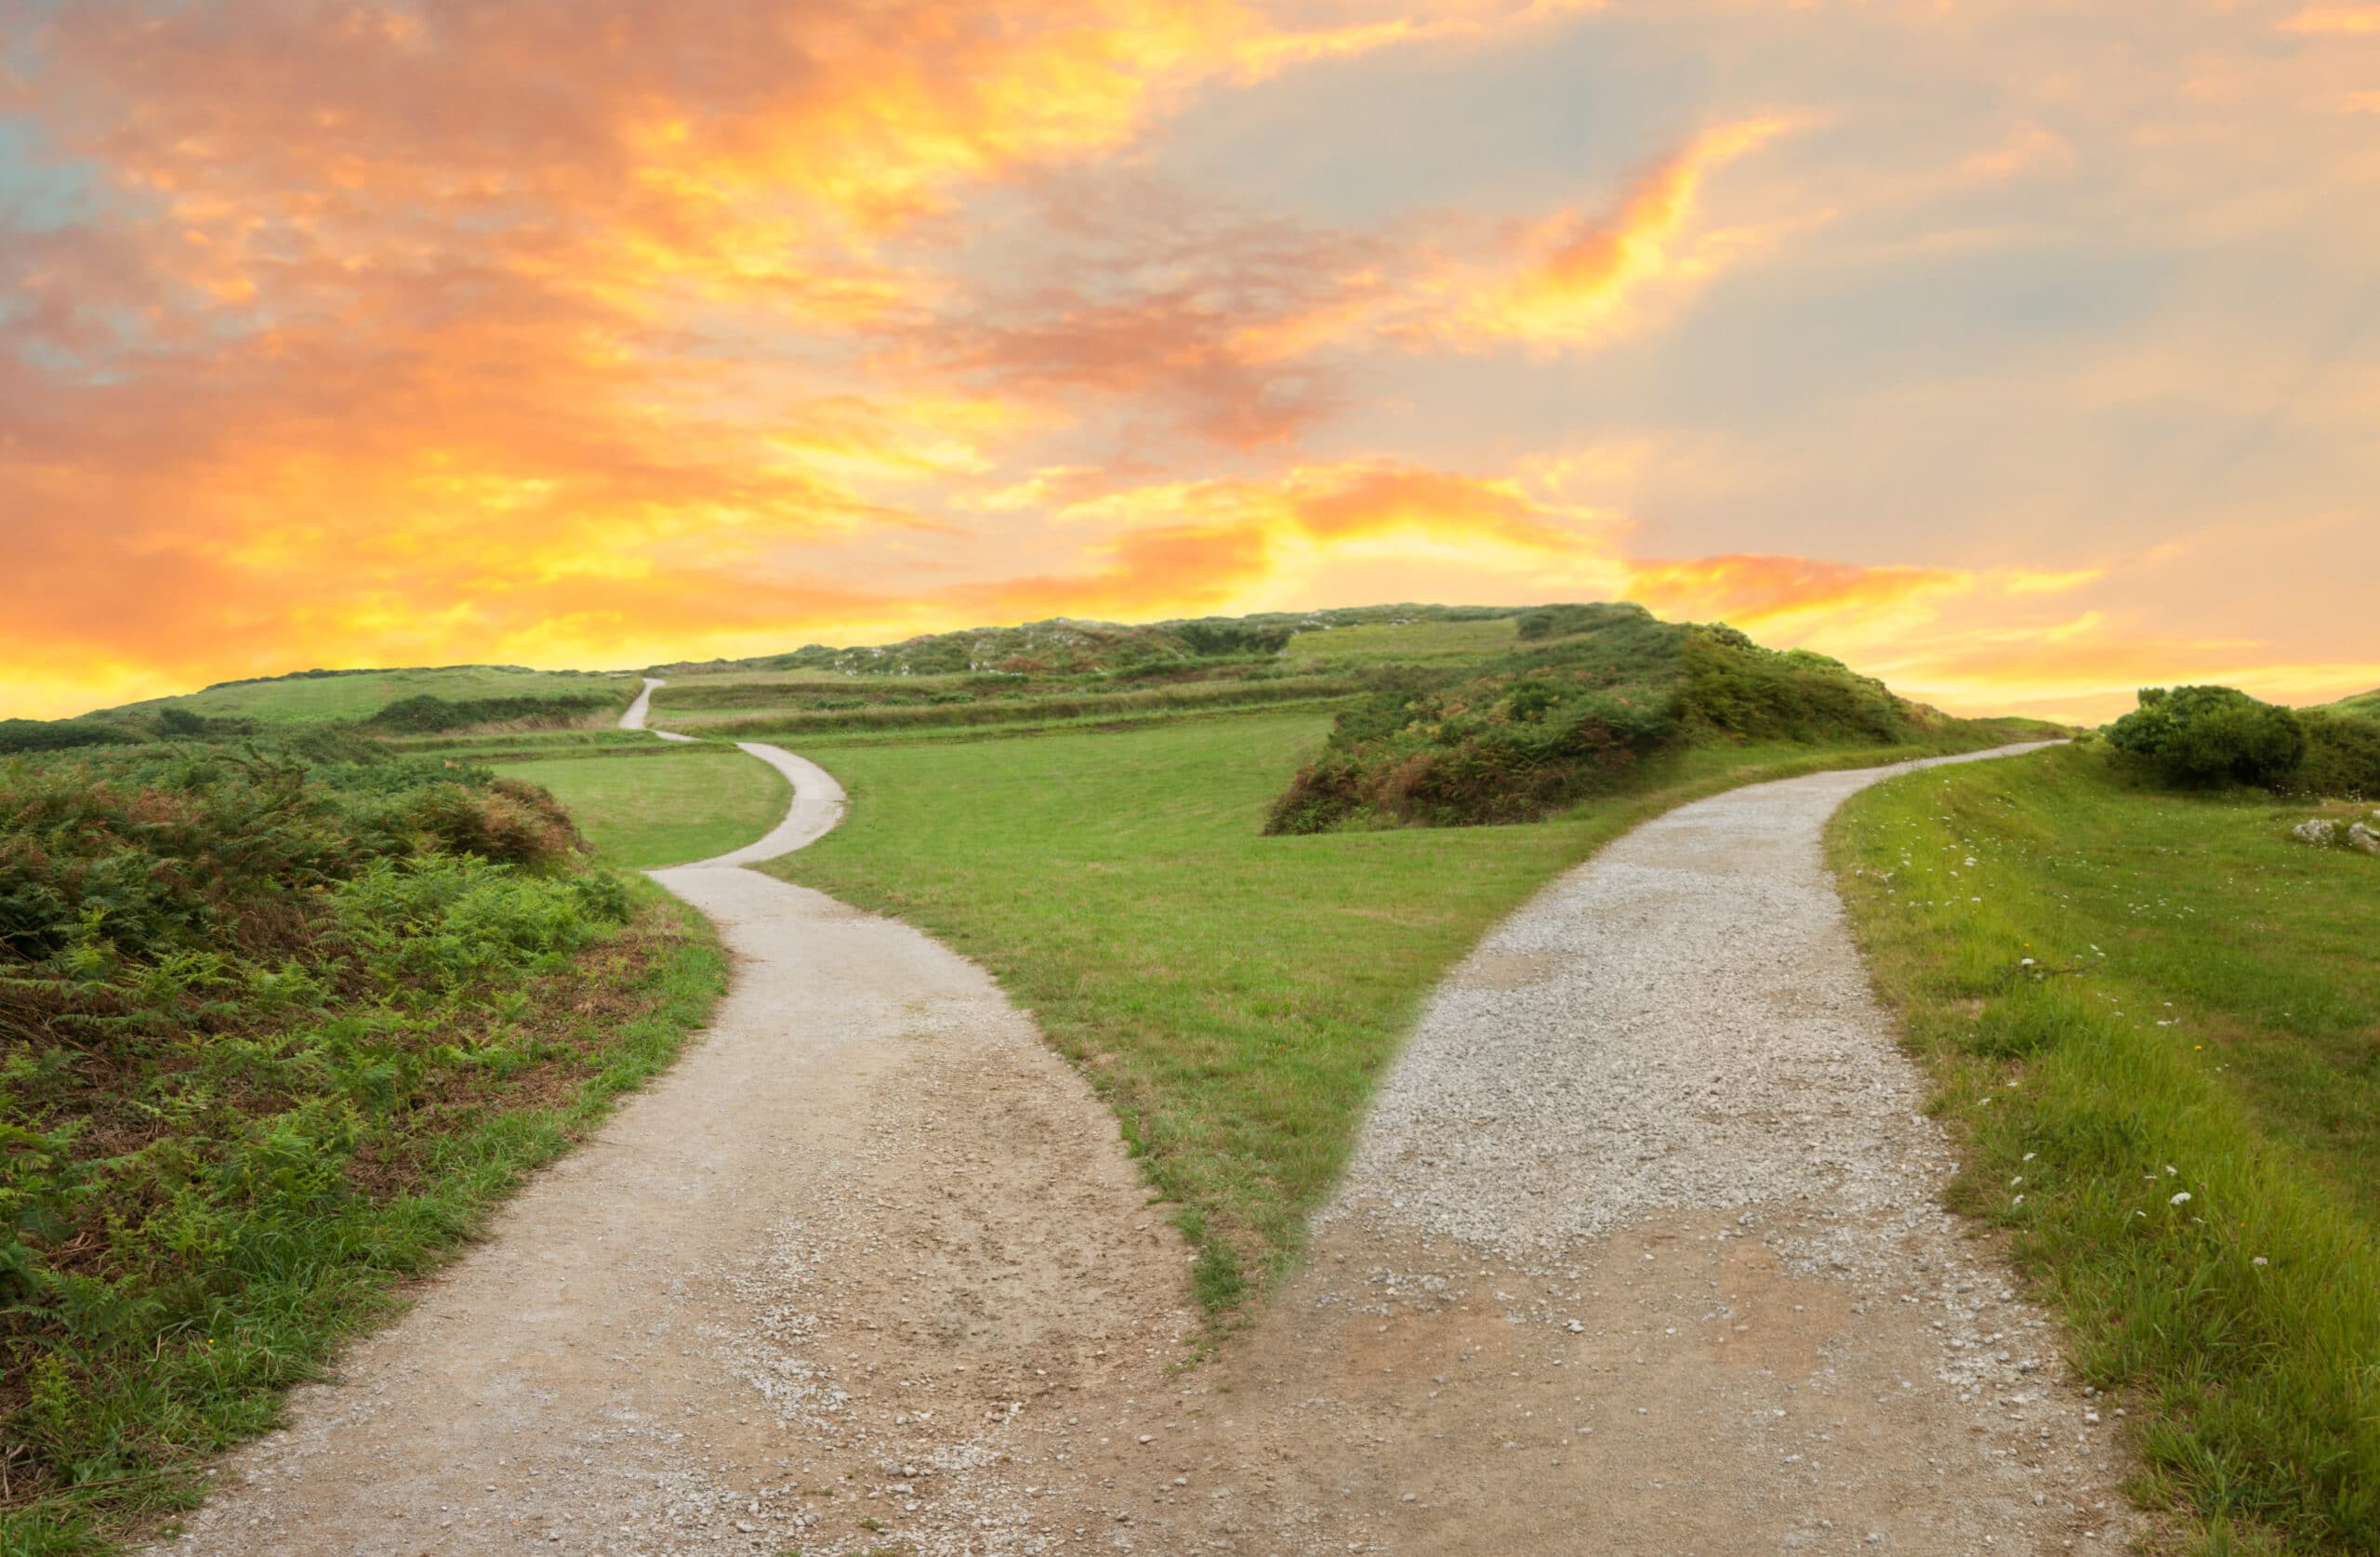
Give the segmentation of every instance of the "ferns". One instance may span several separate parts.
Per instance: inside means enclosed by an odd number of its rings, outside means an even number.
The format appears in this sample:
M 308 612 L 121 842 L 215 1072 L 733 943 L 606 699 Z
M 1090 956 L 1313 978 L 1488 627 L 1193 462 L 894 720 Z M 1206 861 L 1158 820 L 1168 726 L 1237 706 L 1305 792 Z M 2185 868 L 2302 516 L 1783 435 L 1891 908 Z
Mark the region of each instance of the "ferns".
M 546 1056 L 536 994 L 631 915 L 627 883 L 575 868 L 576 833 L 544 791 L 431 761 L 316 767 L 272 752 L 147 748 L 140 752 L 0 763 L 0 1447 L 20 1489 L 101 1480 L 157 1451 L 100 1429 L 112 1414 L 184 1419 L 202 1441 L 223 1430 L 197 1422 L 211 1408 L 149 1399 L 169 1376 L 204 1390 L 210 1336 L 252 1294 L 370 1251 L 325 1251 L 323 1240 L 366 1213 L 444 1101 Z M 242 1390 L 267 1379 L 248 1358 Z

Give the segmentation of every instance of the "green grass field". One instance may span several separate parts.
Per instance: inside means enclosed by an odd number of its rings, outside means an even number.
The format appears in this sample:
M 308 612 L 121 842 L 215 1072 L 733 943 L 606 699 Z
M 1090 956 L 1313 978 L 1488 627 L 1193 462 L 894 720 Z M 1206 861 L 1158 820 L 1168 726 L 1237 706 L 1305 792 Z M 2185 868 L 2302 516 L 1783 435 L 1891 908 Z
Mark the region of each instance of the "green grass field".
M 1345 695 L 1355 689 L 1351 680 L 1323 677 L 1286 677 L 1256 680 L 1223 680 L 1134 689 L 1120 692 L 1064 690 L 1040 695 L 986 697 L 950 703 L 828 709 L 738 709 L 719 717 L 687 716 L 661 709 L 654 723 L 691 733 L 736 739 L 817 740 L 842 732 L 880 733 L 897 731 L 1129 719 L 1199 710 L 1314 702 Z
M 2190 1511 L 2206 1550 L 2380 1551 L 2380 858 L 2290 841 L 2286 829 L 2309 811 L 2260 795 L 2175 796 L 2128 787 L 2090 746 L 1899 779 L 1856 798 L 1837 820 L 1831 847 L 1881 993 L 1904 1013 L 1911 1042 L 1938 1081 L 1940 1105 L 1967 1142 L 1954 1203 L 2009 1230 L 2021 1263 L 2069 1319 L 2085 1377 L 2129 1392 L 2150 1498 Z
M 1491 619 L 1371 624 L 1300 632 L 1289 641 L 1285 656 L 1291 661 L 1342 662 L 1353 665 L 1427 660 L 1443 657 L 1474 657 L 1502 653 L 1516 647 L 1516 616 Z
M 711 857 L 754 842 L 783 818 L 791 796 L 790 786 L 773 768 L 737 750 L 719 746 L 670 746 L 642 736 L 645 746 L 632 755 L 575 757 L 495 763 L 497 772 L 543 785 L 566 806 L 602 864 L 625 869 L 653 869 Z
M 128 713 L 173 706 L 208 717 L 240 716 L 272 723 L 362 719 L 403 698 L 430 693 L 449 700 L 596 693 L 616 694 L 623 706 L 640 683 L 637 678 L 571 672 L 540 672 L 478 666 L 378 671 L 314 678 L 299 677 L 234 685 L 128 705 L 103 713 Z
M 400 756 L 432 756 L 457 761 L 486 763 L 588 756 L 650 754 L 670 748 L 657 747 L 650 732 L 600 727 L 512 732 L 486 732 L 379 737 L 391 751 Z
M 854 811 L 840 831 L 766 869 L 915 924 L 985 964 L 1112 1103 L 1151 1181 L 1199 1247 L 1202 1295 L 1223 1308 L 1293 1258 L 1304 1220 L 1336 1179 L 1372 1088 L 1434 983 L 1491 924 L 1549 878 L 1649 813 L 1747 779 L 1905 758 L 1913 750 L 1815 753 L 1802 746 L 1699 746 L 1647 763 L 1639 790 L 1565 819 L 1531 826 L 1393 830 L 1269 838 L 1259 835 L 1267 807 L 1329 730 L 1329 716 L 1299 711 L 1172 721 L 1126 732 L 1017 740 L 803 747 L 851 791 Z

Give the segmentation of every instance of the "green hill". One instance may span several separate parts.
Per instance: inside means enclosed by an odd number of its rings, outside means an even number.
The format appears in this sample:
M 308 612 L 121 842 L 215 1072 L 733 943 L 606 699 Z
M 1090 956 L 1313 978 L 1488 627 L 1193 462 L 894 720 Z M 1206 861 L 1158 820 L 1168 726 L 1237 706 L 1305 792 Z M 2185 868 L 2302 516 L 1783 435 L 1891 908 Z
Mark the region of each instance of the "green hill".
M 1133 626 L 1072 618 L 1055 618 L 1012 627 L 985 627 L 917 637 L 894 644 L 837 647 L 813 643 L 789 653 L 733 660 L 686 661 L 653 667 L 662 677 L 715 676 L 747 672 L 793 672 L 857 677 L 929 677 L 984 674 L 1033 677 L 1102 675 L 1187 666 L 1202 661 L 1276 657 L 1294 645 L 1316 648 L 1322 635 L 1344 628 L 1437 627 L 1460 624 L 1505 624 L 1527 609 L 1402 604 L 1170 621 Z
M 146 725 L 165 709 L 178 709 L 204 719 L 241 719 L 270 724 L 367 719 L 390 706 L 410 698 L 434 696 L 452 702 L 596 694 L 624 705 L 640 683 L 634 675 L 576 671 L 540 671 L 520 666 L 470 665 L 430 667 L 298 671 L 286 675 L 218 683 L 190 693 L 133 703 L 84 715 L 82 719 L 113 724 Z
M 1531 822 L 1592 796 L 1623 790 L 1645 759 L 1663 751 L 1714 743 L 1778 742 L 1812 749 L 2007 740 L 2049 731 L 2026 721 L 1960 721 L 1894 694 L 1881 682 L 1809 651 L 1772 651 L 1725 626 L 1663 622 L 1636 604 L 1549 606 L 1516 617 L 1508 648 L 1461 666 L 1433 662 L 1388 678 L 1340 716 L 1323 755 L 1301 770 L 1272 811 L 1269 831 L 1304 834 L 1336 827 Z
M 2380 720 L 2380 688 L 2345 698 L 2327 706 L 2329 711 Z

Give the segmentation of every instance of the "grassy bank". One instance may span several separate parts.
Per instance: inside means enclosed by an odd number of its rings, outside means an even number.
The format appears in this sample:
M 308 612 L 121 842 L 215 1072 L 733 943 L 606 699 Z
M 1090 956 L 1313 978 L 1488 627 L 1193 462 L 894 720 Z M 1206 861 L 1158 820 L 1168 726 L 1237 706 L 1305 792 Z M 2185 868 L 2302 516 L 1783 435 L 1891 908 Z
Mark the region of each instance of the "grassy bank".
M 849 901 L 902 917 L 984 963 L 1112 1103 L 1150 1179 L 1200 1250 L 1200 1290 L 1210 1305 L 1226 1308 L 1293 1257 L 1304 1219 L 1336 1179 L 1372 1088 L 1433 984 L 1493 923 L 1552 877 L 1644 817 L 1734 783 L 1916 756 L 1910 747 L 1822 751 L 1787 745 L 1698 746 L 1648 760 L 1633 790 L 1545 825 L 1497 828 L 1384 830 L 1281 838 L 1260 836 L 1267 807 L 1329 728 L 1326 716 L 1267 712 L 1168 723 L 1121 732 L 877 747 L 804 745 L 853 794 L 853 814 L 837 833 L 765 868 Z
M 1830 842 L 1875 980 L 1938 1081 L 1940 1105 L 1967 1141 L 1956 1203 L 2012 1233 L 2019 1262 L 2071 1322 L 2077 1362 L 2094 1383 L 2128 1392 L 2149 1498 L 2188 1511 L 2211 1550 L 2380 1551 L 2380 859 L 2292 842 L 2286 830 L 2308 811 L 2252 794 L 2178 797 L 2128 786 L 2093 746 L 1902 778 L 1857 797 L 1838 818 Z
M 194 1498 L 206 1455 L 273 1425 L 284 1388 L 317 1372 L 341 1341 L 396 1308 L 398 1285 L 449 1257 L 522 1175 L 567 1149 L 617 1098 L 668 1062 L 725 983 L 724 958 L 697 919 L 647 885 L 578 864 L 564 823 L 542 796 L 435 763 L 311 767 L 288 757 L 192 749 L 0 771 L 0 1551 L 33 1557 L 101 1551 Z
M 791 787 L 774 769 L 732 747 L 665 744 L 646 735 L 644 747 L 630 755 L 573 757 L 496 763 L 498 773 L 545 787 L 566 807 L 602 863 L 622 869 L 645 870 L 712 857 L 754 842 L 782 819 L 791 798 Z

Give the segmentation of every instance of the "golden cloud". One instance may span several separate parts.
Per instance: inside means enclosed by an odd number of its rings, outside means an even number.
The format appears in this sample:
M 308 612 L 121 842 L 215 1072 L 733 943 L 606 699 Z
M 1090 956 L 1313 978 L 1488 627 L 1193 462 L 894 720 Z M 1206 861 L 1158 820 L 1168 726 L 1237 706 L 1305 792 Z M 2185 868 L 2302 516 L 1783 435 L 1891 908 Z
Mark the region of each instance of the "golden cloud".
M 1688 223 L 1709 176 L 1793 127 L 1789 120 L 1769 118 L 1728 124 L 1703 133 L 1641 179 L 1616 213 L 1568 211 L 1522 229 L 1514 245 L 1521 255 L 1517 266 L 1502 277 L 1459 270 L 1436 284 L 1457 299 L 1436 329 L 1464 345 L 1512 338 L 1545 348 L 1595 344 L 1625 327 L 1656 290 L 1693 287 L 1725 267 L 1743 246 L 1744 235 L 1724 231 L 1693 236 Z
M 2317 6 L 2301 10 L 2281 23 L 2281 30 L 2294 33 L 2318 35 L 2380 35 L 2380 7 L 2360 6 Z

